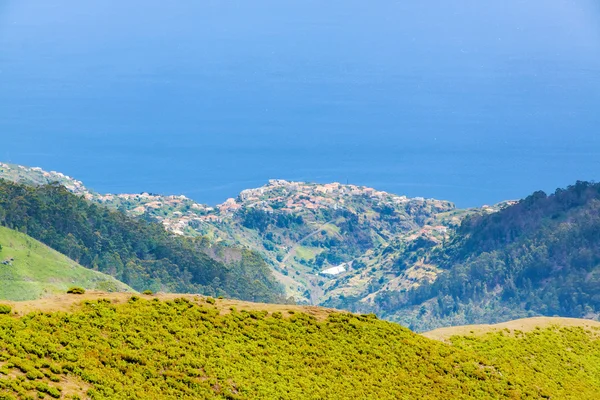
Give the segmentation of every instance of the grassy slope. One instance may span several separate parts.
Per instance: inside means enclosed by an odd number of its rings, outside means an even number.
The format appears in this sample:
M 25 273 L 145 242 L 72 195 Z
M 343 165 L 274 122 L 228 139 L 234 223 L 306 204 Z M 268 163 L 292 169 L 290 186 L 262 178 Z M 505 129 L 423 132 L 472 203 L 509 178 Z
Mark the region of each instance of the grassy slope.
M 115 291 L 133 291 L 128 286 L 107 275 L 84 268 L 75 262 L 26 235 L 0 226 L 0 243 L 3 248 L 0 252 L 0 261 L 14 258 L 12 265 L 0 265 L 0 299 L 13 300 L 30 300 L 65 292 L 71 286 L 78 286 L 88 289 L 95 289 Z
M 459 326 L 440 328 L 421 334 L 431 339 L 446 341 L 450 340 L 454 336 L 466 336 L 481 335 L 503 331 L 507 331 L 513 333 L 517 331 L 524 332 L 530 332 L 540 328 L 547 328 L 555 326 L 568 327 L 579 327 L 587 329 L 600 329 L 600 322 L 586 319 L 553 317 L 535 317 L 515 320 L 497 324 L 487 325 L 489 324 Z
M 600 352 L 599 327 L 573 326 L 563 326 L 559 324 L 553 324 L 545 328 L 537 327 L 530 331 L 513 330 L 507 329 L 488 333 L 483 335 L 455 336 L 450 339 L 453 347 L 462 350 L 484 355 L 489 363 L 495 366 L 500 373 L 510 374 L 511 383 L 516 386 L 525 382 L 535 383 L 541 398 L 578 400 L 583 399 L 597 399 L 600 392 Z
M 213 305 L 201 298 L 186 295 L 186 300 L 175 300 L 176 295 L 145 296 L 132 302 L 127 295 L 91 293 L 84 296 L 63 296 L 59 299 L 13 304 L 19 313 L 42 309 L 24 316 L 0 316 L 0 398 L 26 398 L 40 391 L 63 398 L 81 397 L 120 399 L 218 398 L 343 399 L 477 399 L 594 399 L 600 390 L 600 342 L 594 329 L 575 326 L 534 329 L 536 321 L 529 321 L 530 332 L 495 332 L 474 337 L 454 336 L 448 344 L 417 335 L 395 324 L 363 316 L 335 313 L 331 310 L 294 306 L 257 304 L 220 300 Z M 83 299 L 87 304 L 77 305 Z

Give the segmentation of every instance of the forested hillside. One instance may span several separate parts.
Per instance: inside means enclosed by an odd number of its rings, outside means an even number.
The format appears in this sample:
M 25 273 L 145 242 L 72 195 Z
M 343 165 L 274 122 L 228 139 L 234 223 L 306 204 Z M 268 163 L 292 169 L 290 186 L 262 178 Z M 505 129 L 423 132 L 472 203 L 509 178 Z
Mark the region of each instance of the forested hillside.
M 322 320 L 305 313 L 234 309 L 226 311 L 214 299 L 184 298 L 167 301 L 131 297 L 126 303 L 116 303 L 109 298 L 86 301 L 82 308 L 73 312 L 35 312 L 21 316 L 0 316 L 0 398 L 9 399 L 21 398 L 162 399 L 202 398 L 241 399 L 538 399 L 594 399 L 600 389 L 600 342 L 595 331 L 577 327 L 566 328 L 552 327 L 528 332 L 499 332 L 479 337 L 454 337 L 451 345 L 421 337 L 396 324 L 377 320 L 374 316 L 331 313 Z
M 600 184 L 579 182 L 548 196 L 542 192 L 537 192 L 516 204 L 497 213 L 466 218 L 448 245 L 431 251 L 425 257 L 427 261 L 446 271 L 434 282 L 406 292 L 387 292 L 376 300 L 376 309 L 417 329 L 428 329 L 435 326 L 494 322 L 526 316 L 539 315 L 597 318 L 600 312 Z
M 106 273 L 139 290 L 199 293 L 260 301 L 282 301 L 282 289 L 275 281 L 263 260 L 251 252 L 227 248 L 211 248 L 205 240 L 173 236 L 159 224 L 128 217 L 121 213 L 88 202 L 80 196 L 74 195 L 58 184 L 35 187 L 22 185 L 0 180 L 0 225 L 23 232 L 53 248 L 86 267 Z

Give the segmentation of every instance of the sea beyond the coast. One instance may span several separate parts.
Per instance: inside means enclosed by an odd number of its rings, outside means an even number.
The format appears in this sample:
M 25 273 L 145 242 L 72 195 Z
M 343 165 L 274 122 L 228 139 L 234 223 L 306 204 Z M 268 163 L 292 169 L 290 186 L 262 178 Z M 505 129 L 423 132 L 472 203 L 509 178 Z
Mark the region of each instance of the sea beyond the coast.
M 0 2 L 0 160 L 64 172 L 100 192 L 183 194 L 201 203 L 217 204 L 245 189 L 262 186 L 270 178 L 317 182 L 347 182 L 399 194 L 451 200 L 461 207 L 476 206 L 524 196 L 537 189 L 551 191 L 579 180 L 598 180 L 600 159 L 600 6 L 596 0 L 507 0 L 442 2 L 429 0 L 420 2 L 337 0 L 178 1 L 134 0 L 123 2 L 40 1 L 22 0 Z

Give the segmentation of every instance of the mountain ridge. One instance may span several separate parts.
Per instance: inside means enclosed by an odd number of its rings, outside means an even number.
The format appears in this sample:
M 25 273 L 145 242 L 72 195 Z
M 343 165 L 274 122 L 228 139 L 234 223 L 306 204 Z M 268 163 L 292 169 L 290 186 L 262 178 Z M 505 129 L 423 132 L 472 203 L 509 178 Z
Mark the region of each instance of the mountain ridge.
M 553 193 L 536 192 L 514 205 L 494 214 L 469 216 L 465 219 L 449 243 L 444 246 L 425 250 L 420 256 L 443 270 L 436 280 L 404 292 L 388 292 L 381 295 L 372 307 L 364 307 L 419 330 L 427 330 L 441 326 L 496 322 L 540 315 L 600 319 L 600 297 L 598 281 L 600 274 L 600 183 L 578 182 L 564 189 L 558 189 Z M 344 308 L 342 304 L 330 303 L 329 306 Z

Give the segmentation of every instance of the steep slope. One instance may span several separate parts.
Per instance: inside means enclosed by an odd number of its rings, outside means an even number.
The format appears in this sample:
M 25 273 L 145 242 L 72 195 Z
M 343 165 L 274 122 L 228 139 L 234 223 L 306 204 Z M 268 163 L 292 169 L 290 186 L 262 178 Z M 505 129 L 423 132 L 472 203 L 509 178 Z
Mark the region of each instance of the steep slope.
M 118 292 L 133 292 L 130 287 L 105 274 L 87 269 L 27 235 L 0 226 L 0 300 L 31 300 L 66 292 L 69 287 L 76 286 L 91 289 Z
M 600 307 L 600 184 L 580 182 L 549 196 L 542 192 L 537 192 L 516 204 L 494 214 L 468 217 L 447 246 L 435 248 L 424 255 L 426 261 L 445 271 L 434 281 L 411 290 L 384 293 L 375 300 L 373 309 L 421 330 L 447 325 L 458 325 L 476 323 L 492 323 L 535 315 L 598 318 Z
M 91 203 L 56 184 L 36 187 L 15 184 L 0 179 L 0 225 L 25 232 L 86 267 L 109 274 L 140 291 L 147 289 L 159 291 L 200 293 L 261 301 L 283 301 L 282 290 L 272 277 L 268 268 L 262 259 L 249 251 L 213 246 L 204 240 L 174 236 L 158 224 L 128 217 L 123 214 Z
M 119 301 L 109 295 L 97 301 L 89 299 L 69 312 L 34 312 L 20 317 L 0 315 L 0 396 L 11 399 L 43 394 L 56 398 L 134 399 L 217 398 L 240 399 L 270 398 L 293 399 L 419 398 L 428 399 L 595 399 L 600 388 L 600 342 L 597 338 L 598 331 L 555 326 L 526 333 L 502 333 L 473 337 L 453 337 L 450 344 L 427 339 L 395 324 L 378 320 L 373 317 L 329 312 L 319 319 L 308 314 L 289 311 L 245 311 L 242 304 L 230 309 L 217 300 L 189 297 L 167 300 L 132 297 Z

